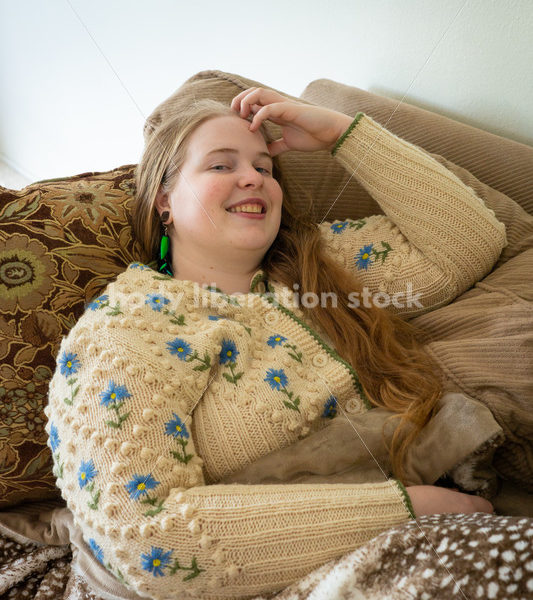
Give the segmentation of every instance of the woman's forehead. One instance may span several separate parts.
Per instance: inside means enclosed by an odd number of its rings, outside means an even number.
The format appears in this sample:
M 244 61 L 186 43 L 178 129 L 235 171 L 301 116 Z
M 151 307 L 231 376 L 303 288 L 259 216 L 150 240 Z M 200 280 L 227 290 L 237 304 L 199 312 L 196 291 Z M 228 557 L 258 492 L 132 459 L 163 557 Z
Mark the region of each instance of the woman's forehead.
M 253 132 L 249 131 L 250 121 L 242 118 L 237 116 L 217 116 L 202 123 L 192 134 L 189 141 L 189 149 L 202 152 L 209 152 L 217 147 L 238 147 L 242 145 L 248 149 L 261 151 L 265 151 L 266 147 L 266 142 L 262 134 L 259 130 Z

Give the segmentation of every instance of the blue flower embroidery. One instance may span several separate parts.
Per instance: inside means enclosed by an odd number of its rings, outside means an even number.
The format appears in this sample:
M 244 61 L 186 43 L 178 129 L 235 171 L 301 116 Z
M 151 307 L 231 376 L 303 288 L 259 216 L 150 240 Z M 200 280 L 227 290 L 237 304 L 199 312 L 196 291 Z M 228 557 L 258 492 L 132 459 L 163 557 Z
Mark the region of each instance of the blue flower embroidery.
M 98 561 L 99 562 L 103 565 L 104 564 L 103 549 L 97 544 L 95 540 L 91 538 L 90 540 L 89 538 L 89 546 L 92 552 Z
M 199 371 L 203 371 L 209 369 L 211 365 L 211 360 L 210 356 L 206 351 L 203 358 L 201 358 L 196 350 L 193 351 L 189 343 L 180 338 L 176 338 L 173 340 L 166 343 L 168 351 L 173 355 L 177 355 L 180 360 L 187 362 L 197 361 L 201 364 L 196 365 L 192 370 Z
M 183 421 L 173 412 L 173 418 L 169 421 L 165 423 L 165 432 L 166 434 L 175 438 L 181 451 L 176 451 L 170 450 L 170 454 L 180 462 L 186 464 L 192 459 L 193 455 L 186 452 L 186 447 L 188 444 L 189 433 Z
M 346 221 L 338 223 L 334 223 L 331 225 L 331 229 L 334 233 L 338 234 L 342 232 L 347 227 L 348 223 L 347 221 Z
M 94 464 L 92 459 L 88 461 L 82 461 L 81 465 L 78 471 L 78 480 L 80 488 L 84 488 L 97 474 L 97 471 Z
M 283 342 L 287 340 L 287 338 L 283 336 L 279 335 L 273 335 L 268 339 L 267 343 L 269 346 L 273 348 L 277 346 L 281 346 Z
M 53 471 L 57 478 L 63 478 L 64 463 L 60 461 L 60 456 L 59 451 L 56 455 L 56 451 L 61 443 L 56 426 L 51 422 L 50 427 L 49 439 L 54 461 L 54 466 Z
M 118 386 L 111 380 L 109 383 L 108 388 L 105 392 L 100 393 L 101 400 L 101 404 L 107 407 L 113 404 L 118 404 L 123 400 L 131 397 L 131 396 L 124 385 Z
M 270 347 L 274 348 L 278 346 L 286 348 L 289 356 L 294 359 L 301 363 L 302 361 L 302 353 L 298 351 L 298 349 L 296 345 L 287 342 L 287 338 L 279 334 L 268 337 L 267 343 Z
M 149 554 L 141 554 L 141 558 L 142 568 L 147 571 L 152 573 L 155 576 L 164 576 L 163 569 L 169 565 L 170 561 L 170 557 L 173 551 L 164 552 L 162 548 L 153 547 L 153 545 Z
M 208 319 L 213 321 L 217 321 L 225 317 L 216 316 L 214 315 L 210 315 L 209 314 Z
M 300 412 L 299 408 L 300 400 L 298 396 L 294 398 L 294 392 L 287 390 L 288 379 L 283 369 L 279 369 L 277 370 L 272 368 L 267 371 L 267 376 L 264 380 L 270 385 L 272 389 L 280 391 L 289 398 L 283 402 L 286 407 L 296 411 Z
M 235 373 L 236 358 L 239 354 L 233 341 L 225 338 L 222 342 L 222 347 L 219 356 L 219 363 L 229 368 L 231 375 L 227 373 L 223 373 L 223 377 L 231 383 L 237 385 L 238 380 L 241 378 L 244 372 Z
M 151 497 L 148 495 L 148 491 L 157 487 L 161 483 L 153 478 L 151 474 L 145 475 L 134 474 L 133 478 L 124 486 L 130 495 L 130 499 L 138 501 L 142 504 L 146 504 L 151 506 L 154 508 L 148 510 L 143 514 L 146 516 L 154 516 L 164 510 L 164 500 L 160 500 L 156 497 Z
M 358 253 L 355 258 L 357 268 L 367 270 L 372 258 L 372 252 L 373 244 L 369 244 L 360 249 Z
M 64 352 L 58 363 L 60 367 L 60 373 L 65 376 L 69 376 L 74 374 L 78 372 L 79 367 L 81 366 L 79 361 L 77 358 L 77 354 L 73 353 Z
M 107 306 L 108 304 L 109 299 L 108 295 L 102 295 L 94 300 L 90 303 L 88 304 L 87 308 L 94 311 L 98 309 L 103 307 L 103 305 Z
M 64 351 L 58 362 L 61 374 L 67 377 L 67 384 L 70 388 L 70 397 L 64 397 L 63 400 L 67 405 L 72 406 L 75 398 L 79 390 L 80 385 L 76 385 L 77 379 L 71 376 L 77 373 L 81 365 L 79 360 L 77 358 L 77 354 Z
M 149 305 L 154 311 L 160 312 L 162 307 L 163 306 L 169 304 L 170 300 L 160 295 L 156 294 L 148 294 L 145 303 Z
M 173 413 L 173 419 L 165 424 L 166 428 L 165 432 L 167 435 L 171 435 L 176 438 L 178 437 L 183 438 L 189 438 L 189 434 L 185 425 L 179 417 L 179 416 Z
M 123 405 L 123 401 L 131 396 L 125 385 L 117 385 L 114 381 L 110 380 L 107 390 L 100 393 L 101 401 L 101 405 L 103 405 L 107 408 L 113 410 L 116 414 L 116 420 L 112 420 L 106 421 L 106 424 L 116 429 L 121 428 L 124 421 L 129 417 L 130 412 L 121 415 L 121 409 Z
M 337 400 L 335 396 L 331 395 L 326 402 L 324 406 L 324 410 L 322 416 L 322 417 L 327 418 L 334 418 L 337 413 Z
M 150 475 L 139 475 L 135 474 L 131 480 L 125 486 L 132 500 L 138 500 L 140 497 L 148 494 L 148 490 L 154 489 L 154 488 L 161 483 L 157 481 Z
M 177 355 L 179 359 L 185 361 L 192 352 L 190 345 L 182 339 L 178 338 L 170 342 L 167 342 L 167 347 L 172 355 Z
M 272 389 L 279 390 L 286 387 L 288 379 L 282 368 L 278 370 L 272 368 L 267 371 L 267 377 L 263 380 L 270 384 Z
M 139 269 L 142 271 L 146 270 L 150 270 L 150 267 L 146 266 L 145 264 L 137 262 L 133 263 L 132 263 L 129 268 L 134 269 Z
M 52 423 L 50 427 L 50 432 L 49 437 L 51 448 L 53 453 L 55 453 L 61 442 L 58 433 L 56 426 Z
M 235 343 L 231 340 L 224 339 L 222 342 L 222 347 L 219 358 L 221 364 L 225 364 L 229 362 L 235 363 L 236 357 L 239 353 L 236 348 Z

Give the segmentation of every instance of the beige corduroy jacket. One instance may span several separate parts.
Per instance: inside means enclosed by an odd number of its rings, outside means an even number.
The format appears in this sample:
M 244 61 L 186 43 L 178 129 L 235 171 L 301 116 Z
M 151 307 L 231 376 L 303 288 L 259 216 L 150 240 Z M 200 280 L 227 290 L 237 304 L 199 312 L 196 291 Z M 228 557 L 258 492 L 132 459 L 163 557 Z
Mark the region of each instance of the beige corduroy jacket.
M 384 530 L 408 519 L 413 514 L 406 491 L 396 480 L 370 484 L 223 485 L 217 482 L 258 458 L 295 442 L 335 415 L 338 406 L 357 412 L 369 409 L 356 373 L 306 320 L 293 292 L 258 272 L 251 281 L 249 293 L 231 295 L 161 275 L 143 264 L 132 264 L 87 310 L 61 345 L 47 409 L 49 441 L 53 454 L 58 485 L 96 558 L 121 581 L 142 596 L 153 598 L 239 598 L 280 590 L 323 563 L 352 550 Z M 505 227 L 459 179 L 418 148 L 394 136 L 365 115 L 359 114 L 332 153 L 357 178 L 381 205 L 386 215 L 320 225 L 327 248 L 346 269 L 355 270 L 372 301 L 409 317 L 448 303 L 490 271 L 506 242 Z M 353 296 L 354 305 L 365 298 Z

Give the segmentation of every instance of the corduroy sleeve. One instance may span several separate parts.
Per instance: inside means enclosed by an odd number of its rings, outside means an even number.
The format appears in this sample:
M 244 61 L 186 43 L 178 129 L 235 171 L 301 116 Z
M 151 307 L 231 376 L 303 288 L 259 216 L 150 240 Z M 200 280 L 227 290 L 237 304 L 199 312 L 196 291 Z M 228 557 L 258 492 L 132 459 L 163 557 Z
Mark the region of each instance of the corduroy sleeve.
M 353 295 L 353 307 L 368 301 L 410 318 L 448 303 L 489 273 L 507 242 L 505 225 L 497 220 L 493 211 L 487 208 L 479 197 L 455 175 L 418 147 L 399 138 L 360 112 L 333 150 L 333 154 L 379 204 L 385 213 L 361 219 L 321 223 L 320 227 L 327 250 L 338 262 L 356 274 L 367 291 Z
M 47 427 L 58 485 L 96 558 L 121 581 L 141 595 L 155 599 L 184 598 L 218 599 L 237 598 L 280 590 L 331 559 L 348 553 L 384 530 L 408 520 L 412 514 L 405 488 L 393 480 L 378 484 L 205 485 L 201 459 L 195 452 L 192 408 L 209 382 L 215 357 L 196 351 L 199 338 L 177 339 L 172 347 L 175 361 L 165 358 L 154 340 L 158 332 L 145 326 L 110 294 L 102 297 L 103 310 L 87 311 L 60 346 L 57 369 L 50 386 Z

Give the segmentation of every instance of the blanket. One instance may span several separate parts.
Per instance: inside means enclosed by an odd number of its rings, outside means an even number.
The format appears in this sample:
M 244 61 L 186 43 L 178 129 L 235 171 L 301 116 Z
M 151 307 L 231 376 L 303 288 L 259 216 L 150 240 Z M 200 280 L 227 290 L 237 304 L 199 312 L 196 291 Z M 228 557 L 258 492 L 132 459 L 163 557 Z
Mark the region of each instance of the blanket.
M 423 517 L 385 532 L 351 553 L 329 562 L 279 593 L 256 597 L 249 600 L 325 600 L 341 598 L 348 600 L 405 600 L 409 599 L 446 600 L 452 597 L 526 600 L 533 597 L 533 519 L 522 517 L 507 517 L 476 513 L 471 515 L 435 515 Z M 44 599 L 65 600 L 129 600 L 141 598 L 118 589 L 107 589 L 102 595 L 94 594 L 94 575 L 77 559 L 78 549 L 67 544 L 68 539 L 56 540 L 60 545 L 50 545 L 16 534 L 0 520 L 0 596 L 2 600 Z M 42 523 L 31 533 L 25 523 L 26 535 L 43 536 Z
M 349 404 L 345 407 L 339 407 L 341 413 L 322 429 L 288 447 L 273 452 L 223 479 L 222 483 L 259 484 L 302 483 L 352 483 L 381 482 L 393 476 L 388 449 L 397 421 L 390 418 L 395 414 L 379 407 L 361 414 Z M 462 393 L 448 392 L 437 403 L 437 413 L 423 430 L 409 450 L 405 460 L 405 485 L 433 484 L 446 477 L 456 486 L 490 499 L 494 497 L 498 489 L 497 474 L 491 467 L 494 453 L 504 440 L 503 432 L 487 407 Z

